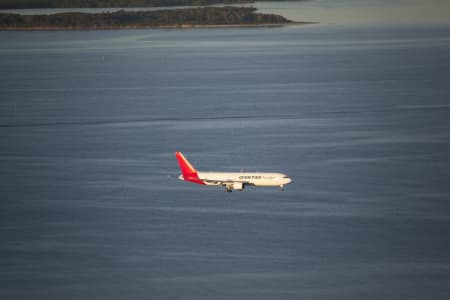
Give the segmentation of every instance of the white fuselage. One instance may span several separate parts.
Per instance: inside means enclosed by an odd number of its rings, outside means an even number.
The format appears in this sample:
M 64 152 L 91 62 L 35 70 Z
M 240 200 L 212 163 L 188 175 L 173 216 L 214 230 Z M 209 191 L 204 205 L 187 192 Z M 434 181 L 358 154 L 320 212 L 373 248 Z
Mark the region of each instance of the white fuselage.
M 251 172 L 204 172 L 198 171 L 198 176 L 200 180 L 204 182 L 205 185 L 221 185 L 227 182 L 241 182 L 246 185 L 261 186 L 283 186 L 290 183 L 291 179 L 287 175 L 280 173 Z M 183 176 L 180 175 L 179 179 L 183 180 Z

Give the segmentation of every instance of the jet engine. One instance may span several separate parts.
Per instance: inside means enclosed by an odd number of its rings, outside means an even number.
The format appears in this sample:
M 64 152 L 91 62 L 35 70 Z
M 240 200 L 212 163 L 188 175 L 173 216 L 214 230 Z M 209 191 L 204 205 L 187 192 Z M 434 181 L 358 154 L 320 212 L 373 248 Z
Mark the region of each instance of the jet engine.
M 244 188 L 244 184 L 241 182 L 234 182 L 233 185 L 233 189 L 235 190 L 242 191 Z

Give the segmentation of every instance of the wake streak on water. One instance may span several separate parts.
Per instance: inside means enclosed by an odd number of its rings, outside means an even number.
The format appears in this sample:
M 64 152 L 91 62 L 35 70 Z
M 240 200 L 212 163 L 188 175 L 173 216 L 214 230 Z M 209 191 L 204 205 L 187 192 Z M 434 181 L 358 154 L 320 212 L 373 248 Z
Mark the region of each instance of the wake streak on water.
M 288 115 L 241 115 L 221 117 L 176 118 L 160 118 L 138 119 L 122 120 L 124 119 L 112 120 L 104 120 L 73 122 L 55 122 L 33 123 L 0 124 L 0 127 L 54 127 L 77 126 L 107 126 L 111 125 L 118 126 L 142 126 L 159 125 L 163 126 L 174 125 L 181 122 L 183 127 L 187 124 L 197 124 L 200 122 L 220 122 L 224 121 L 232 126 L 236 126 L 233 121 L 238 120 L 242 120 L 247 128 L 253 123 L 255 127 L 270 123 L 287 123 L 283 121 L 308 122 L 318 118 L 329 115 L 341 115 L 339 114 L 350 115 L 354 114 L 389 113 L 415 111 L 423 112 L 426 111 L 434 112 L 432 111 L 440 112 L 450 109 L 450 104 L 436 104 L 434 105 L 414 105 L 394 106 L 387 108 L 376 108 L 370 109 L 350 108 L 349 110 L 325 111 L 310 111 L 304 114 L 306 118 L 298 117 L 302 114 Z

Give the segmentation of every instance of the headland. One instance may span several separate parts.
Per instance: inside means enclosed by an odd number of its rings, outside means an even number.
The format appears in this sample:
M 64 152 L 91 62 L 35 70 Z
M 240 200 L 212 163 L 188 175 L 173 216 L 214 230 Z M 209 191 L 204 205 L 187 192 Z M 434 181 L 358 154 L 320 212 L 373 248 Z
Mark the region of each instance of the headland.
M 121 10 L 114 12 L 92 13 L 60 13 L 48 15 L 25 15 L 4 13 L 0 14 L 0 30 L 86 30 L 121 29 L 162 28 L 216 28 L 239 27 L 271 27 L 278 26 L 308 24 L 308 22 L 294 22 L 278 15 L 257 13 L 256 8 L 248 7 L 229 7 L 206 7 L 182 9 L 174 9 L 151 11 L 127 11 Z

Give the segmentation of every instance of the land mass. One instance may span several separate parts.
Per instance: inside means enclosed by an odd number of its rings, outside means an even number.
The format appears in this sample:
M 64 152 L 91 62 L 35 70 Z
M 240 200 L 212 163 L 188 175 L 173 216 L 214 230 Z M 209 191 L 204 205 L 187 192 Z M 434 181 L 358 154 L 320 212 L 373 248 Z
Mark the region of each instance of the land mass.
M 242 7 L 206 7 L 200 8 L 148 11 L 138 11 L 134 12 L 121 10 L 116 12 L 108 13 L 61 13 L 49 15 L 31 15 L 9 14 L 0 14 L 0 30 L 47 30 L 58 29 L 65 30 L 74 29 L 78 30 L 91 29 L 115 29 L 138 28 L 173 28 L 196 27 L 209 27 L 252 26 L 280 26 L 288 24 L 298 24 L 302 22 L 293 22 L 279 15 L 256 13 L 256 8 Z
M 254 3 L 256 0 L 0 0 L 0 9 L 19 9 L 42 8 L 101 8 L 124 7 L 152 7 L 175 6 L 200 6 L 220 4 L 247 3 Z M 257 0 L 260 1 L 271 1 L 269 0 Z

